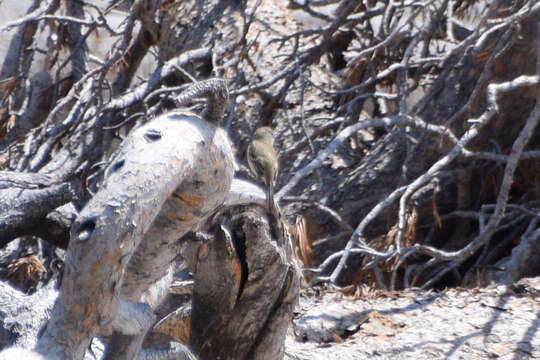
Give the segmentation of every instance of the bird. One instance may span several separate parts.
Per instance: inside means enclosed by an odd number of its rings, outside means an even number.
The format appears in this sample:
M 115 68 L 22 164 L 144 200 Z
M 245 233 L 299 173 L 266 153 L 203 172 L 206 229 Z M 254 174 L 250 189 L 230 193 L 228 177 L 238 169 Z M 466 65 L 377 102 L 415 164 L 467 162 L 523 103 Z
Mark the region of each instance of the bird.
M 259 127 L 254 133 L 247 150 L 247 160 L 249 167 L 258 180 L 267 186 L 267 191 L 268 211 L 273 212 L 275 206 L 274 193 L 278 172 L 278 157 L 274 147 L 274 143 L 273 130 L 269 127 Z

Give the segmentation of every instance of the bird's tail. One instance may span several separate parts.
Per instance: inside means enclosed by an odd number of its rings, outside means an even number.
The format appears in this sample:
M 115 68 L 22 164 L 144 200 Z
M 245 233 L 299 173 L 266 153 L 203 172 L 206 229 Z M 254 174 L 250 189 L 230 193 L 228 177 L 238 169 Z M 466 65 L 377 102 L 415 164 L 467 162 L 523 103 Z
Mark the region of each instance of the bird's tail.
M 278 241 L 282 243 L 284 242 L 283 235 L 285 221 L 278 203 L 275 198 L 274 193 L 274 188 L 273 184 L 268 185 L 267 204 L 267 209 L 271 216 L 271 220 L 273 224 L 272 224 L 276 230 L 278 237 Z

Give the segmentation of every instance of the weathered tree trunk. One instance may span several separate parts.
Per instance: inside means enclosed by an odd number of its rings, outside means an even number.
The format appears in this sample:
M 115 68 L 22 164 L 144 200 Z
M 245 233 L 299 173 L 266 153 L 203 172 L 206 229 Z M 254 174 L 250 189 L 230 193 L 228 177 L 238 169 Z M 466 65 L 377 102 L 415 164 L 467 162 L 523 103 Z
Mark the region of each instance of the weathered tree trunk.
M 233 174 L 233 161 L 229 142 L 222 130 L 191 113 L 176 112 L 164 115 L 135 130 L 123 144 L 106 173 L 106 179 L 98 192 L 80 214 L 72 230 L 61 294 L 46 330 L 37 347 L 40 352 L 54 357 L 80 359 L 94 336 L 111 332 L 121 299 L 137 302 L 143 301 L 151 306 L 158 305 L 168 287 L 160 282 L 167 272 L 175 255 L 169 250 L 176 240 L 188 231 L 196 229 L 226 198 Z M 136 261 L 140 267 L 130 267 L 130 261 Z M 136 260 L 143 255 L 145 262 Z
M 180 238 L 189 231 L 199 231 L 229 195 L 233 172 L 233 157 L 231 147 L 223 130 L 218 127 L 228 101 L 223 82 L 210 89 L 212 99 L 201 116 L 188 112 L 170 112 L 133 131 L 116 152 L 100 183 L 100 171 L 89 180 L 88 168 L 111 149 L 111 135 L 118 133 L 115 128 L 131 111 L 124 112 L 128 107 L 138 112 L 142 104 L 150 117 L 168 108 L 185 105 L 196 96 L 209 96 L 208 92 L 196 86 L 180 95 L 162 100 L 148 95 L 165 83 L 175 82 L 186 74 L 186 70 L 173 74 L 194 58 L 210 61 L 209 50 L 185 52 L 211 40 L 207 34 L 223 16 L 226 9 L 238 6 L 236 1 L 222 0 L 205 4 L 198 2 L 164 2 L 145 0 L 132 3 L 119 31 L 108 23 L 91 22 L 102 15 L 109 16 L 108 9 L 89 20 L 82 4 L 62 4 L 52 0 L 43 11 L 32 5 L 21 33 L 30 26 L 25 48 L 29 47 L 42 15 L 62 8 L 68 16 L 66 33 L 59 37 L 59 49 L 68 50 L 70 57 L 64 60 L 60 55 L 57 73 L 36 85 L 24 119 L 18 119 L 8 138 L 2 139 L 2 151 L 24 136 L 25 148 L 17 144 L 18 158 L 10 158 L 10 166 L 20 171 L 2 173 L 1 195 L 3 210 L 0 245 L 5 245 L 17 236 L 32 234 L 65 246 L 67 225 L 63 222 L 60 236 L 57 231 L 28 230 L 28 224 L 52 224 L 46 216 L 59 206 L 72 201 L 85 204 L 78 187 L 99 188 L 78 215 L 71 230 L 61 291 L 50 320 L 36 347 L 37 351 L 47 357 L 77 359 L 83 356 L 93 337 L 99 336 L 107 340 L 105 359 L 131 359 L 140 356 L 141 343 L 154 323 L 154 311 L 168 294 Z M 130 90 L 126 90 L 148 48 L 155 43 L 159 45 L 159 64 L 149 78 Z M 103 59 L 90 56 L 85 40 L 97 27 L 119 40 Z M 284 276 L 290 281 L 289 254 L 271 258 L 279 268 L 273 271 L 280 287 Z M 279 321 L 277 349 L 282 348 L 290 313 L 283 313 Z M 116 74 L 111 87 L 104 90 L 103 78 Z M 24 74 L 31 73 L 32 57 L 27 56 Z M 60 82 L 60 75 L 69 73 L 70 77 Z M 276 322 L 275 316 L 267 315 L 268 322 Z M 18 36 L 12 44 L 24 44 Z M 107 90 L 110 100 L 101 101 Z M 58 100 L 50 94 L 66 96 Z M 18 188 L 24 196 L 17 199 Z M 20 92 L 26 88 L 17 83 Z M 23 175 L 22 171 L 39 173 Z M 155 356 L 148 350 L 144 356 Z M 221 270 L 207 267 L 213 272 Z
M 226 212 L 222 217 L 225 221 L 213 228 L 215 239 L 206 244 L 202 244 L 197 253 L 194 272 L 195 281 L 193 296 L 190 337 L 190 347 L 201 359 L 282 359 L 284 355 L 284 342 L 287 330 L 292 320 L 292 311 L 298 300 L 300 275 L 294 259 L 289 234 L 280 235 L 270 226 L 262 209 L 258 207 L 245 208 L 237 207 Z M 280 239 L 287 239 L 283 244 Z

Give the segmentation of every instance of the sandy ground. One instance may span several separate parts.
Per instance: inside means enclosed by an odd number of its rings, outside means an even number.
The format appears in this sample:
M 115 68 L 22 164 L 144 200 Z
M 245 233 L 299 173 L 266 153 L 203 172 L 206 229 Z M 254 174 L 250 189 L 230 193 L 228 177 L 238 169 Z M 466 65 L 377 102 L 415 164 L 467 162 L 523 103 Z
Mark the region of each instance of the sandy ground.
M 501 286 L 484 289 L 454 289 L 438 293 L 414 291 L 383 293 L 369 299 L 348 297 L 336 292 L 318 296 L 302 296 L 293 330 L 286 342 L 287 359 L 492 359 L 540 359 L 540 278 L 523 279 L 516 288 Z

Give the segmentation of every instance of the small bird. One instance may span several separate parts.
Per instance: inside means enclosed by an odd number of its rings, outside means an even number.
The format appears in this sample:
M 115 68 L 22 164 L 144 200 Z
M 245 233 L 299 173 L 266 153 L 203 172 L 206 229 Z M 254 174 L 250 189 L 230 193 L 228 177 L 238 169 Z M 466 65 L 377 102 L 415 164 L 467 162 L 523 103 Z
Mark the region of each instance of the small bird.
M 255 132 L 247 150 L 247 159 L 249 167 L 256 177 L 267 186 L 267 198 L 269 211 L 273 212 L 275 206 L 274 197 L 274 192 L 278 171 L 278 158 L 274 147 L 273 130 L 268 127 L 260 127 Z

